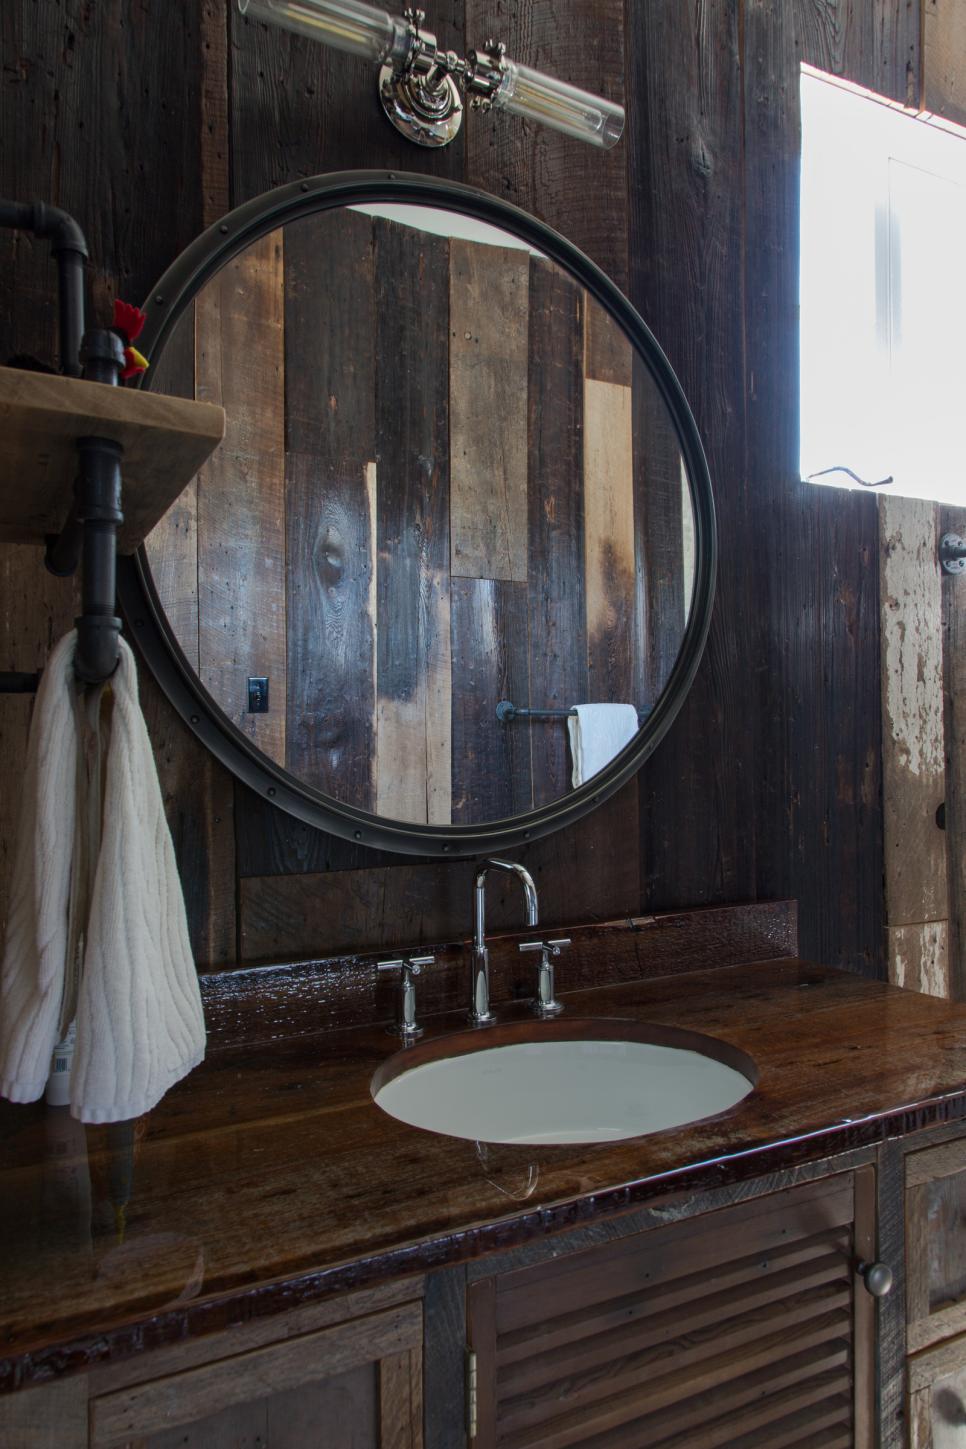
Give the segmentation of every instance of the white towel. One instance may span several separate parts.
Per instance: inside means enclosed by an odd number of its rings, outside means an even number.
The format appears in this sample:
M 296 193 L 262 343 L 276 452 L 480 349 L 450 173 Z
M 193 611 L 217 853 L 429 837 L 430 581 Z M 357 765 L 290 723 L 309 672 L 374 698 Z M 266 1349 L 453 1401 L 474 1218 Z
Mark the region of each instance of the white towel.
M 87 1123 L 123 1120 L 146 1112 L 204 1056 L 205 1032 L 199 985 L 188 938 L 183 899 L 149 739 L 139 707 L 134 656 L 122 639 L 118 667 L 112 679 L 113 707 L 107 756 L 101 842 L 93 877 L 76 1008 L 76 1040 L 70 1095 L 72 1115 Z M 75 633 L 58 643 L 44 670 L 31 728 L 6 945 L 0 976 L 0 1093 L 16 1101 L 35 1101 L 44 1091 L 68 985 L 70 871 L 75 847 L 78 733 L 73 704 Z
M 573 764 L 572 785 L 576 788 L 598 773 L 622 750 L 639 730 L 637 710 L 631 704 L 617 703 L 594 703 L 574 706 L 576 713 L 568 716 L 568 729 Z

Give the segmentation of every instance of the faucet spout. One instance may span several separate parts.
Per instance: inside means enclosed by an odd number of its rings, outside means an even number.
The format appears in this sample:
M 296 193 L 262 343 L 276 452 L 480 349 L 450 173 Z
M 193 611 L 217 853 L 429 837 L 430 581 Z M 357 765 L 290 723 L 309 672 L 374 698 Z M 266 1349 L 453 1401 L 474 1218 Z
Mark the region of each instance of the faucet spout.
M 538 905 L 536 887 L 531 875 L 521 864 L 493 858 L 483 863 L 476 872 L 474 896 L 475 905 L 473 946 L 471 956 L 471 1002 L 469 1018 L 473 1025 L 481 1026 L 491 1023 L 496 1019 L 489 1006 L 489 962 L 485 936 L 485 891 L 487 875 L 491 869 L 496 868 L 515 875 L 522 885 L 526 904 L 527 926 L 538 925 Z

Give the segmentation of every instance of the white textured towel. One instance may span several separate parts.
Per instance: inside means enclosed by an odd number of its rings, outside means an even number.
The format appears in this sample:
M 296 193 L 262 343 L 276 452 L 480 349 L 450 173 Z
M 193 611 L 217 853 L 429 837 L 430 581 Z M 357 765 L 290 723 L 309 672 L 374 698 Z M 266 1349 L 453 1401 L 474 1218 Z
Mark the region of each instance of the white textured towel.
M 205 1029 L 199 986 L 188 937 L 183 898 L 149 738 L 138 703 L 136 667 L 130 648 L 121 640 L 119 664 L 110 684 L 113 706 L 107 752 L 102 831 L 92 884 L 76 1007 L 76 1037 L 70 1096 L 72 1114 L 86 1122 L 107 1122 L 140 1116 L 204 1057 Z M 78 730 L 74 707 L 74 632 L 57 644 L 44 671 L 32 721 L 6 943 L 0 977 L 0 1093 L 16 1101 L 36 1100 L 45 1088 L 69 982 L 69 906 L 77 817 Z
M 574 706 L 575 712 L 568 717 L 568 728 L 573 766 L 571 783 L 576 788 L 601 771 L 626 745 L 638 731 L 639 723 L 636 709 L 631 704 L 617 703 L 593 703 Z

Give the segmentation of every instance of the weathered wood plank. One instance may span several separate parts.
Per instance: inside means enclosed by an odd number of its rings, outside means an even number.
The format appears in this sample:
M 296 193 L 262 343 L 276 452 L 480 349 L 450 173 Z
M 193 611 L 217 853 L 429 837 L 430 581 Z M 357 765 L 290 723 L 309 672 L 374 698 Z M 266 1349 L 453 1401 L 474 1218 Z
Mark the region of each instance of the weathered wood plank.
M 424 1433 L 425 1449 L 461 1449 L 465 1441 L 465 1362 L 466 1296 L 465 1267 L 460 1265 L 427 1275 L 424 1308 Z
M 196 301 L 196 386 L 199 397 L 223 403 L 229 418 L 225 442 L 198 479 L 199 652 L 201 680 L 229 719 L 276 762 L 284 763 L 286 678 L 283 276 L 282 239 L 277 231 L 254 243 L 206 284 Z M 269 678 L 269 712 L 249 713 L 247 679 L 252 676 Z
M 286 766 L 297 778 L 349 804 L 368 810 L 374 806 L 375 676 L 374 614 L 376 478 L 374 316 L 372 222 L 365 216 L 345 211 L 304 220 L 288 228 L 285 253 L 286 457 L 287 705 Z
M 71 1445 L 87 1445 L 88 1388 L 86 1375 L 79 1375 L 0 1397 L 0 1443 L 12 1449 L 64 1449 Z
M 920 0 L 922 16 L 922 75 L 920 104 L 923 109 L 961 125 L 966 125 L 966 9 L 956 0 Z
M 945 921 L 948 915 L 946 838 L 937 825 L 937 811 L 945 795 L 942 603 L 937 557 L 937 510 L 933 503 L 884 496 L 879 498 L 885 903 L 888 926 Z
M 886 930 L 886 958 L 889 980 L 895 985 L 941 997 L 949 996 L 948 925 L 946 921 L 931 921 L 919 924 L 889 926 Z
M 637 619 L 634 682 L 637 691 L 635 701 L 641 709 L 652 709 L 663 692 L 681 647 L 688 618 L 693 567 L 693 510 L 679 442 L 667 409 L 642 361 L 635 358 L 633 376 L 633 446 L 636 591 L 635 606 Z
M 527 576 L 527 409 L 529 252 L 454 239 L 450 247 L 450 406 L 451 574 L 456 577 L 525 581 Z
M 589 698 L 587 680 L 584 565 L 584 512 L 582 479 L 583 373 L 583 300 L 581 289 L 557 267 L 533 257 L 529 282 L 530 318 L 528 535 L 529 539 L 528 589 L 530 706 L 537 709 L 566 708 Z M 567 728 L 558 720 L 514 723 L 510 728 L 532 732 L 533 804 L 544 805 L 567 794 L 571 783 Z
M 744 102 L 738 5 L 720 0 L 697 11 L 663 2 L 639 6 L 627 31 L 629 93 L 635 98 L 629 112 L 630 297 L 656 335 L 683 385 L 708 451 L 717 512 L 720 547 L 717 592 L 707 654 L 674 729 L 640 775 L 642 898 L 651 905 L 753 898 L 757 895 L 755 775 L 760 767 L 756 673 L 748 622 L 762 609 L 747 551 L 755 546 L 744 445 L 744 288 L 740 260 L 744 248 L 741 136 L 733 120 Z M 681 830 L 683 820 L 701 820 L 699 830 Z M 722 760 L 735 761 L 735 769 L 722 769 Z
M 957 1000 L 966 999 L 966 596 L 956 586 L 962 581 L 953 576 L 943 576 L 941 581 L 942 611 L 945 766 L 945 818 L 949 925 L 948 958 L 950 995 Z M 966 534 L 966 509 L 941 508 L 939 515 L 939 533 Z
M 376 812 L 396 819 L 448 824 L 451 817 L 451 682 L 450 678 L 448 352 L 439 346 L 448 329 L 448 240 L 378 219 L 374 224 L 378 330 L 376 355 L 378 487 Z
M 619 701 L 637 705 L 637 686 L 633 676 L 637 642 L 633 448 L 632 437 L 632 388 L 588 378 L 584 381 L 583 434 L 584 540 L 588 697 L 596 702 Z
M 588 294 L 584 294 L 583 305 L 584 337 L 584 377 L 588 379 L 630 387 L 632 383 L 635 354 L 625 335 L 605 309 Z
M 496 717 L 496 704 L 506 698 L 522 706 L 529 702 L 527 602 L 525 585 L 484 578 L 453 578 L 451 588 L 453 751 L 452 755 L 453 784 L 452 823 L 482 823 L 532 809 L 532 770 L 531 727 L 525 719 L 502 724 Z
M 286 731 L 286 766 L 299 780 L 357 808 L 368 809 L 374 805 L 372 769 L 375 734 L 373 621 L 369 606 L 375 567 L 370 489 L 375 469 L 371 463 L 353 472 L 327 476 L 315 455 L 289 453 L 286 457 L 288 530 L 288 693 Z
M 382 1313 L 257 1349 L 218 1362 L 99 1397 L 91 1405 L 91 1449 L 109 1446 L 135 1434 L 147 1435 L 215 1413 L 258 1397 L 259 1383 L 276 1392 L 299 1388 L 321 1377 L 340 1373 L 417 1345 L 422 1327 L 422 1311 L 420 1303 L 386 1309 Z

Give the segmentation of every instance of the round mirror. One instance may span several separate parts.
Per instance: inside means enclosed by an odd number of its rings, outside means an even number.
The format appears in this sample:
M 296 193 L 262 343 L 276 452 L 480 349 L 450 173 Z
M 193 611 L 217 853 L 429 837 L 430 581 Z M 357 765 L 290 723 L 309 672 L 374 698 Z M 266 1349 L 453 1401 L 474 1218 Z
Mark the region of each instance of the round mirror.
M 519 210 L 465 187 L 419 178 L 366 173 L 301 182 L 248 203 L 202 236 L 162 279 L 148 304 L 142 347 L 152 363 L 143 386 L 223 404 L 227 415 L 226 439 L 121 575 L 122 601 L 136 637 L 167 692 L 208 746 L 251 785 L 300 817 L 337 833 L 386 848 L 422 853 L 475 853 L 539 836 L 593 807 L 634 771 L 666 731 L 692 679 L 707 632 L 715 568 L 713 510 L 706 464 L 686 401 L 657 343 L 614 285 L 565 240 Z

